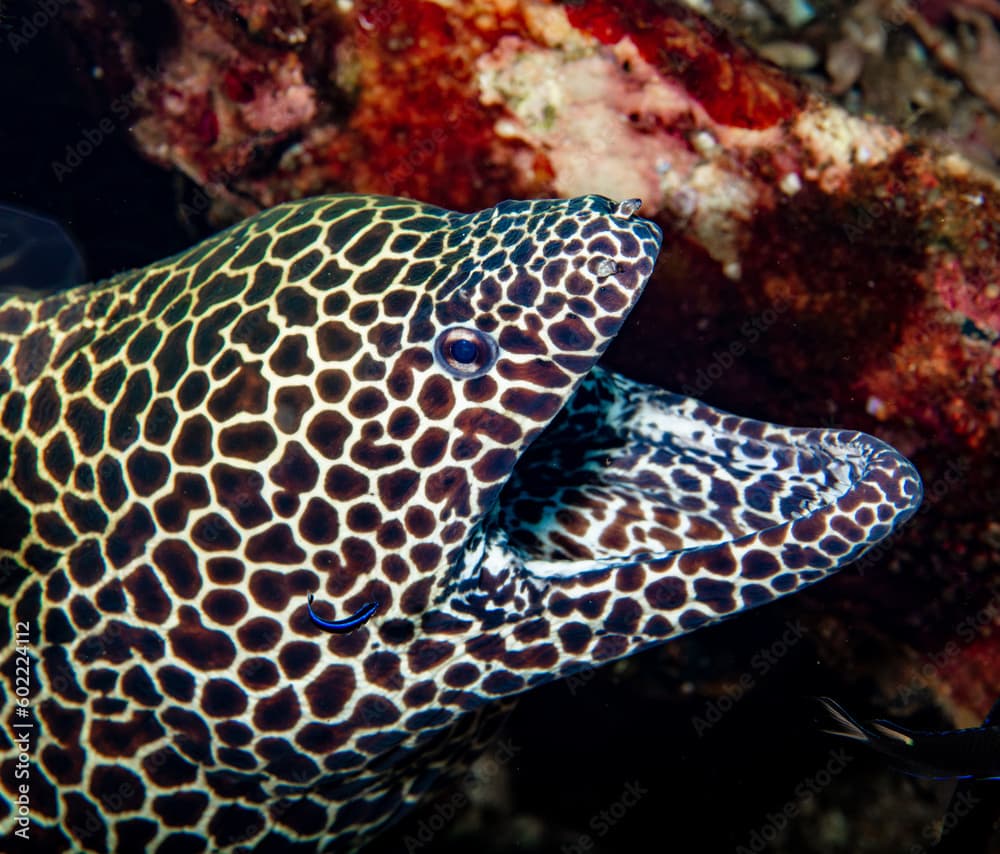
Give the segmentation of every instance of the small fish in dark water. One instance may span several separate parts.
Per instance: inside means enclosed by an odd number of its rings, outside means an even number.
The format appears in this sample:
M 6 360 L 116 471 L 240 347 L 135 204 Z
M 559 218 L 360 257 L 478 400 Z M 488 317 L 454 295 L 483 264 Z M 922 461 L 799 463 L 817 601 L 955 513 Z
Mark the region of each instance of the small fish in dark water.
M 979 727 L 954 730 L 911 730 L 881 718 L 860 723 L 840 705 L 830 698 L 817 698 L 838 728 L 826 728 L 824 732 L 858 741 L 890 758 L 894 766 L 909 775 L 936 780 L 959 780 L 945 811 L 937 841 L 929 850 L 917 844 L 905 850 L 912 852 L 928 850 L 934 854 L 986 854 L 999 850 L 991 844 L 1000 819 L 1000 697 L 995 703 Z
M 58 291 L 84 282 L 86 278 L 85 266 L 80 251 L 69 234 L 58 222 L 14 206 L 0 204 L 0 290 L 37 296 L 40 291 Z
M 894 766 L 911 775 L 938 780 L 1000 780 L 1000 724 L 993 722 L 993 711 L 982 726 L 968 729 L 939 731 L 911 730 L 883 719 L 860 722 L 830 698 L 818 698 L 838 728 L 823 729 L 828 733 L 862 742 L 872 749 L 890 758 Z

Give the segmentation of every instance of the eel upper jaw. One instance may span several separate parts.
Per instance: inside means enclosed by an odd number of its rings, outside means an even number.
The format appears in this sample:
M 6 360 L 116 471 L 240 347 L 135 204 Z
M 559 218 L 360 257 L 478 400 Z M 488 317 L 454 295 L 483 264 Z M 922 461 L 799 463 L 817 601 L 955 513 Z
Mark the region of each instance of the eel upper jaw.
M 914 513 L 923 495 L 919 474 L 903 456 L 878 439 L 856 431 L 792 428 L 737 417 L 688 398 L 629 380 L 598 367 L 589 375 L 558 418 L 519 461 L 485 527 L 483 551 L 478 560 L 478 592 L 505 609 L 510 623 L 550 610 L 553 595 L 587 595 L 633 589 L 618 599 L 631 599 L 643 611 L 636 630 L 658 614 L 669 621 L 673 634 L 773 599 L 815 582 L 856 559 Z

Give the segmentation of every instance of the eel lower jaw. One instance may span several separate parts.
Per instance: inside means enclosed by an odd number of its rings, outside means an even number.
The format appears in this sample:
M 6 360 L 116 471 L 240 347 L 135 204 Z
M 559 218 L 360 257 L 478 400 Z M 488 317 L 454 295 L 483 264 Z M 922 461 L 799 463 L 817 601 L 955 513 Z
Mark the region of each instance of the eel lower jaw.
M 487 537 L 503 550 L 503 563 L 540 587 L 578 581 L 591 573 L 634 564 L 665 571 L 677 565 L 706 565 L 720 576 L 792 573 L 789 590 L 811 583 L 852 561 L 909 517 L 920 504 L 922 489 L 918 473 L 904 457 L 880 440 L 857 431 L 791 428 L 734 416 L 696 401 L 596 368 L 585 380 L 561 414 L 520 459 L 490 521 L 495 528 Z

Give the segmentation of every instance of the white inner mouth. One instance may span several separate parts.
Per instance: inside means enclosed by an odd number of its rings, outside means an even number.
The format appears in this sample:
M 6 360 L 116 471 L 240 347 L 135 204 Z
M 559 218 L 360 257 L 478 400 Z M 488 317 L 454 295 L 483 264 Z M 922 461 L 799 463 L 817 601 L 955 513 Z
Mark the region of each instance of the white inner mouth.
M 836 433 L 785 428 L 728 415 L 697 402 L 596 369 L 580 388 L 591 404 L 578 409 L 572 401 L 544 435 L 523 455 L 502 495 L 496 522 L 507 533 L 507 547 L 518 554 L 529 572 L 538 576 L 566 576 L 625 560 L 652 557 L 719 544 L 805 516 L 838 499 L 857 481 L 864 464 L 861 448 L 832 441 Z M 757 425 L 755 438 L 746 434 L 747 425 Z

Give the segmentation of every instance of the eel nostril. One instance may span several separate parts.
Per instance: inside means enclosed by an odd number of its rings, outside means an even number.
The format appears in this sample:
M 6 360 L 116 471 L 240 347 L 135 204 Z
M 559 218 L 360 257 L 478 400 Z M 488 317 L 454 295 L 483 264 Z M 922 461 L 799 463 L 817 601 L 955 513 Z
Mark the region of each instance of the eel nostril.
M 599 279 L 606 278 L 620 271 L 619 265 L 612 259 L 604 257 L 605 258 L 592 258 L 588 264 L 588 268 Z
M 627 219 L 632 217 L 639 209 L 642 203 L 641 199 L 635 198 L 620 201 L 613 210 L 613 214 Z

